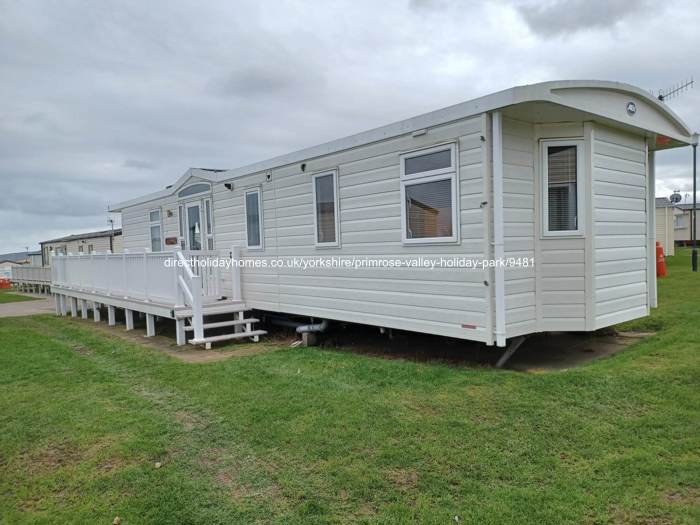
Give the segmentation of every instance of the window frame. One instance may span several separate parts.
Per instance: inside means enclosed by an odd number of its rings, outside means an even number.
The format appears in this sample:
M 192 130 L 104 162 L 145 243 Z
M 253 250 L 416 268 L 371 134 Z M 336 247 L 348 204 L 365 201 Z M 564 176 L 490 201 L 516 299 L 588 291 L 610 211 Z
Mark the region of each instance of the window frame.
M 313 174 L 311 180 L 312 185 L 313 205 L 314 229 L 314 243 L 316 248 L 335 248 L 340 247 L 339 209 L 338 186 L 338 174 L 337 169 L 320 172 Z M 317 202 L 316 179 L 327 176 L 331 176 L 333 181 L 334 207 L 334 217 L 335 241 L 323 242 L 319 242 Z
M 149 250 L 154 253 L 158 253 L 163 251 L 164 244 L 163 239 L 163 214 L 161 208 L 156 208 L 148 210 L 149 238 Z M 157 225 L 159 229 L 159 240 L 160 248 L 159 252 L 153 252 L 153 241 L 152 228 Z M 159 218 L 156 222 L 151 220 L 151 214 L 157 211 L 159 214 Z
M 406 245 L 449 244 L 460 244 L 460 216 L 458 192 L 459 188 L 459 172 L 457 143 L 451 142 L 414 150 L 399 155 L 400 171 L 401 227 L 402 243 Z M 451 180 L 451 206 L 452 236 L 439 237 L 409 238 L 407 233 L 408 227 L 407 222 L 408 218 L 406 204 L 406 187 L 426 183 L 442 181 L 443 180 Z M 405 175 L 405 159 L 413 158 L 419 156 L 450 148 L 451 154 L 451 167 L 443 168 Z
M 246 248 L 249 250 L 264 250 L 264 225 L 263 220 L 262 197 L 262 187 L 254 187 L 245 190 L 243 194 L 244 208 L 244 227 L 246 243 Z M 258 245 L 251 245 L 248 236 L 248 215 L 247 211 L 248 205 L 248 200 L 247 196 L 252 193 L 256 193 L 258 202 L 259 236 L 260 241 Z
M 402 153 L 400 156 L 400 176 L 402 180 L 406 180 L 444 174 L 448 174 L 457 171 L 457 143 L 443 143 L 438 145 Z M 447 150 L 448 148 L 451 153 L 451 166 L 446 168 L 442 168 L 410 174 L 405 174 L 405 160 L 441 151 Z
M 540 170 L 541 190 L 540 194 L 541 202 L 541 229 L 542 237 L 551 238 L 574 237 L 583 237 L 585 233 L 585 189 L 584 185 L 585 171 L 585 142 L 583 138 L 570 138 L 566 139 L 540 139 Z M 561 147 L 563 146 L 575 146 L 577 159 L 576 166 L 576 192 L 577 230 L 549 230 L 549 202 L 548 147 Z

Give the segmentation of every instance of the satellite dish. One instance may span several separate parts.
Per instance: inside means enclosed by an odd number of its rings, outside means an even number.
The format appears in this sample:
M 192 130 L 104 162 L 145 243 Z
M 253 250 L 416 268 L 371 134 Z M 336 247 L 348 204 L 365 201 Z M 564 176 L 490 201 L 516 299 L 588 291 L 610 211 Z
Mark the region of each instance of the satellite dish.
M 681 202 L 682 198 L 681 194 L 676 190 L 669 198 L 672 204 L 676 204 L 680 202 Z

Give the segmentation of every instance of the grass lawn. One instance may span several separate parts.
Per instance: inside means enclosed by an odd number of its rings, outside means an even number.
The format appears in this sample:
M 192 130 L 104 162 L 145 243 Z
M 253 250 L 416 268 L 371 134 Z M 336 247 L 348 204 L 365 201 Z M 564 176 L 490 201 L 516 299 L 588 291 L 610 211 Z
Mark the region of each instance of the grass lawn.
M 0 523 L 110 523 L 118 515 L 122 524 L 356 523 L 515 524 L 700 524 L 700 275 L 691 274 L 687 250 L 669 260 L 670 277 L 660 282 L 660 306 L 649 319 L 629 324 L 636 329 L 658 329 L 658 335 L 641 341 L 619 355 L 568 371 L 532 374 L 383 359 L 329 350 L 293 348 L 209 364 L 187 364 L 129 342 L 97 333 L 85 322 L 49 316 L 0 319 Z
M 35 300 L 36 298 L 23 295 L 19 295 L 6 290 L 0 290 L 0 304 L 15 302 L 28 301 Z

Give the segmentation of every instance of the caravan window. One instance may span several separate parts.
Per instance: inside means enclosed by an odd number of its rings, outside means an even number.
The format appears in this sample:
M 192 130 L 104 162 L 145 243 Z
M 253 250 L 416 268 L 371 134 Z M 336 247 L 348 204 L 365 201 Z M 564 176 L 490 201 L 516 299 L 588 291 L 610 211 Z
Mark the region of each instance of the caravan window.
M 401 182 L 403 237 L 405 243 L 457 242 L 458 238 L 458 225 L 456 144 L 447 144 L 401 155 Z
M 248 248 L 258 249 L 262 249 L 263 245 L 262 228 L 262 220 L 260 190 L 255 189 L 245 193 L 246 238 L 246 243 Z
M 582 141 L 542 141 L 542 147 L 543 197 L 542 195 L 544 232 L 545 236 L 577 235 L 582 233 L 581 207 L 582 201 L 582 185 L 580 180 L 582 156 Z
M 315 241 L 317 246 L 338 246 L 337 198 L 336 181 L 336 172 L 319 174 L 314 175 L 312 179 L 313 183 L 313 193 L 315 220 L 315 227 L 316 237 Z
M 158 252 L 162 251 L 162 245 L 161 210 L 159 209 L 149 211 L 150 248 L 152 252 Z

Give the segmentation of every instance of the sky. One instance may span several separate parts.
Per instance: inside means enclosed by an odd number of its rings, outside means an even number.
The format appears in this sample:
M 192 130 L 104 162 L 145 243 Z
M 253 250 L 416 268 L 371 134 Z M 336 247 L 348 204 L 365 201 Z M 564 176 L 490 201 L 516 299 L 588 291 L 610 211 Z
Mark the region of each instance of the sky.
M 109 228 L 107 205 L 161 189 L 174 181 L 190 167 L 233 168 L 399 120 L 513 86 L 557 79 L 601 79 L 627 82 L 654 92 L 695 76 L 699 85 L 666 103 L 693 129 L 700 129 L 700 75 L 696 75 L 700 43 L 700 4 L 696 1 L 598 0 L 495 0 L 486 2 L 441 0 L 333 1 L 145 1 L 0 0 L 0 253 L 39 248 L 37 242 L 62 235 Z M 667 196 L 676 189 L 689 196 L 692 190 L 690 147 L 657 154 L 657 196 Z

